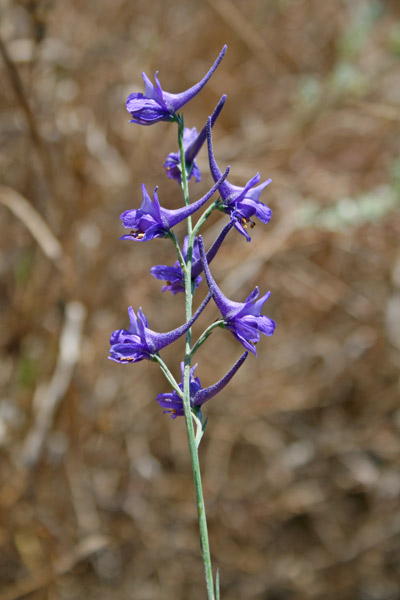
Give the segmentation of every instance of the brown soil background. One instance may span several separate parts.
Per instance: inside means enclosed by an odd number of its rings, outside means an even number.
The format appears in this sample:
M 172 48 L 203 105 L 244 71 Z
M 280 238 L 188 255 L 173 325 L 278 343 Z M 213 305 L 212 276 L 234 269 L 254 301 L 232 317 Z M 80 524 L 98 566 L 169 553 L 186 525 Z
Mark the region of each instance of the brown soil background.
M 399 600 L 400 483 L 399 398 L 400 323 L 400 160 L 400 5 L 395 1 L 239 0 L 153 2 L 120 0 L 2 1 L 1 13 L 0 159 L 1 308 L 0 415 L 0 600 L 108 600 L 199 600 L 205 598 L 192 480 L 183 420 L 171 421 L 153 399 L 168 388 L 154 363 L 121 366 L 107 360 L 110 331 L 127 325 L 127 306 L 143 307 L 153 329 L 162 332 L 183 323 L 183 298 L 160 293 L 160 284 L 148 274 L 151 265 L 174 262 L 173 247 L 164 240 L 142 245 L 121 241 L 120 212 L 140 205 L 140 184 L 158 188 L 165 207 L 180 206 L 178 186 L 164 176 L 162 161 L 176 147 L 175 128 L 165 123 L 146 128 L 129 124 L 124 104 L 128 92 L 143 90 L 140 74 L 158 71 L 165 90 L 183 91 L 204 75 L 225 42 L 229 52 L 208 85 L 185 111 L 186 125 L 201 128 L 223 92 L 229 97 L 214 130 L 215 153 L 220 166 L 231 165 L 231 182 L 241 185 L 257 172 L 274 180 L 261 197 L 274 210 L 272 223 L 255 227 L 251 245 L 233 231 L 213 264 L 213 272 L 225 294 L 242 302 L 256 284 L 272 293 L 264 311 L 278 322 L 275 336 L 260 341 L 257 360 L 251 356 L 228 388 L 204 409 L 209 421 L 200 451 L 214 565 L 220 567 L 222 600 Z M 217 331 L 199 353 L 197 373 L 205 386 L 215 382 L 242 352 L 229 332 Z M 191 185 L 192 198 L 200 197 L 210 186 L 205 149 L 200 158 L 203 182 Z M 178 373 L 182 344 L 163 352 L 166 362 Z M 222 222 L 215 218 L 204 233 L 209 245 Z M 217 317 L 216 308 L 209 306 L 203 324 Z

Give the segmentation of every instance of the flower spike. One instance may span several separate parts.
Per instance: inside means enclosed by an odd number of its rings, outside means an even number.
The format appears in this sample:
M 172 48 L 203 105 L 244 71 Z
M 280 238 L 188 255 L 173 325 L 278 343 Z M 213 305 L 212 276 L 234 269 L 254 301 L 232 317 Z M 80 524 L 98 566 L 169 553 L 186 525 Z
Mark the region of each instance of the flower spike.
M 173 295 L 181 292 L 185 292 L 185 286 L 184 275 L 178 260 L 172 267 L 167 265 L 159 265 L 155 266 L 150 269 L 151 274 L 157 279 L 166 281 L 166 285 L 161 288 L 161 291 L 171 291 Z M 195 283 L 195 287 L 198 288 L 202 279 L 200 275 L 203 270 L 198 244 L 197 236 L 194 240 L 192 256 L 192 265 L 191 278 Z M 235 223 L 231 220 L 222 230 L 217 238 L 206 254 L 208 263 L 212 261 L 226 236 Z M 182 250 L 182 254 L 185 261 L 187 256 L 188 237 L 186 235 Z
M 140 307 L 137 317 L 131 306 L 128 310 L 130 321 L 130 326 L 128 330 L 122 329 L 114 331 L 111 335 L 110 342 L 110 354 L 109 358 L 114 361 L 124 364 L 131 362 L 138 362 L 144 359 L 151 360 L 154 354 L 158 353 L 162 349 L 176 340 L 184 334 L 189 329 L 208 303 L 211 297 L 209 293 L 196 312 L 188 322 L 174 330 L 164 333 L 157 333 L 149 329 L 147 320 Z
M 243 303 L 231 301 L 220 290 L 212 276 L 208 265 L 201 236 L 199 236 L 199 244 L 200 254 L 209 290 L 224 320 L 224 326 L 231 331 L 235 338 L 248 350 L 257 356 L 255 345 L 260 340 L 260 333 L 269 336 L 273 334 L 275 329 L 275 322 L 268 317 L 260 314 L 263 305 L 270 296 L 270 291 L 257 300 L 259 293 L 258 287 L 256 287 Z
M 142 192 L 143 198 L 142 203 L 139 209 L 128 210 L 122 213 L 120 217 L 125 228 L 130 229 L 130 233 L 121 237 L 121 239 L 125 239 L 144 242 L 160 237 L 164 237 L 168 236 L 171 229 L 180 222 L 195 213 L 214 193 L 225 180 L 229 172 L 230 168 L 229 166 L 225 172 L 214 185 L 206 195 L 194 203 L 179 209 L 171 210 L 163 208 L 159 202 L 157 191 L 158 187 L 154 189 L 152 202 L 144 184 L 142 184 Z
M 255 216 L 262 222 L 266 224 L 270 221 L 272 213 L 271 209 L 259 201 L 261 191 L 273 181 L 269 179 L 256 186 L 260 180 L 260 174 L 258 173 L 243 187 L 235 186 L 226 181 L 220 187 L 220 194 L 223 201 L 223 205 L 224 211 L 232 216 L 235 220 L 235 227 L 249 242 L 251 239 L 246 229 L 247 224 L 254 225 L 250 218 Z M 219 179 L 221 174 L 220 170 L 215 160 L 212 146 L 211 127 L 211 122 L 209 117 L 207 125 L 207 134 L 209 162 L 211 173 L 215 181 Z
M 201 179 L 201 173 L 195 159 L 206 139 L 207 133 L 207 123 L 198 135 L 196 128 L 184 128 L 183 135 L 183 145 L 185 152 L 185 164 L 189 174 L 188 181 L 193 175 L 198 183 Z M 165 169 L 168 177 L 177 181 L 181 185 L 181 176 L 180 155 L 178 151 L 177 153 L 169 153 L 164 164 Z M 211 117 L 211 126 L 212 128 L 224 105 L 227 96 L 223 94 Z
M 200 408 L 206 402 L 217 395 L 229 382 L 248 356 L 248 352 L 245 352 L 238 360 L 225 376 L 212 386 L 205 388 L 201 388 L 201 383 L 199 378 L 194 376 L 194 372 L 197 366 L 196 365 L 190 369 L 190 402 L 192 408 Z M 168 413 L 174 419 L 179 416 L 183 416 L 184 412 L 182 400 L 175 390 L 170 393 L 159 394 L 156 399 L 160 406 L 165 409 L 163 413 Z M 182 379 L 179 388 L 183 391 L 184 363 L 181 363 Z
M 155 86 L 150 80 L 145 73 L 141 73 L 145 84 L 145 93 L 132 93 L 127 97 L 126 107 L 132 118 L 130 122 L 136 123 L 142 125 L 151 125 L 158 122 L 175 120 L 177 111 L 199 93 L 213 74 L 224 56 L 227 48 L 225 45 L 211 68 L 201 81 L 196 84 L 182 93 L 174 94 L 166 92 L 162 89 L 158 77 L 158 70 L 155 75 Z

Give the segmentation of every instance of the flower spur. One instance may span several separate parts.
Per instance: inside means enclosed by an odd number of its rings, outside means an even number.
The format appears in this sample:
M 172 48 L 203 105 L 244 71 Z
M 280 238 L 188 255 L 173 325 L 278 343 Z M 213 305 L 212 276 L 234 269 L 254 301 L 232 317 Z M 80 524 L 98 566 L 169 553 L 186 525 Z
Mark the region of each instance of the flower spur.
M 114 361 L 124 364 L 132 362 L 138 362 L 144 359 L 150 360 L 162 349 L 173 342 L 186 333 L 203 310 L 211 298 L 210 293 L 202 303 L 190 320 L 183 325 L 171 331 L 164 333 L 157 333 L 149 328 L 147 319 L 139 307 L 137 317 L 131 306 L 128 310 L 130 325 L 128 330 L 122 329 L 116 330 L 111 334 L 110 343 L 110 354 L 109 358 Z
M 190 401 L 192 409 L 200 409 L 203 404 L 218 394 L 229 382 L 248 356 L 248 352 L 245 352 L 238 360 L 223 378 L 213 385 L 203 389 L 199 378 L 194 376 L 194 372 L 197 366 L 195 364 L 190 370 Z M 160 394 L 155 399 L 161 407 L 165 409 L 163 413 L 168 413 L 174 419 L 179 416 L 183 416 L 184 412 L 182 398 L 173 390 L 172 392 Z M 181 365 L 182 378 L 179 387 L 183 391 L 184 367 L 183 361 Z
M 193 203 L 179 209 L 171 210 L 161 207 L 158 197 L 157 191 L 158 187 L 154 189 L 152 201 L 146 189 L 145 184 L 142 184 L 142 203 L 139 209 L 132 209 L 123 212 L 120 217 L 124 227 L 131 230 L 129 234 L 122 236 L 121 239 L 125 239 L 143 242 L 151 240 L 159 237 L 167 237 L 173 227 L 193 214 L 211 197 L 227 177 L 230 167 L 228 167 L 226 171 L 205 196 Z
M 208 124 L 206 124 L 198 135 L 196 128 L 189 129 L 185 127 L 183 133 L 183 145 L 185 153 L 185 164 L 188 174 L 188 181 L 193 175 L 198 183 L 201 179 L 201 173 L 195 159 L 202 147 L 206 139 L 207 133 L 207 128 Z M 169 153 L 165 162 L 164 167 L 169 178 L 177 181 L 181 185 L 181 177 L 180 154 L 178 153 Z M 224 105 L 227 96 L 223 95 L 220 100 L 211 116 L 211 128 L 215 124 L 216 120 Z
M 231 331 L 235 338 L 248 350 L 257 356 L 255 344 L 260 340 L 260 333 L 269 336 L 273 334 L 275 329 L 275 322 L 268 317 L 260 314 L 263 305 L 270 296 L 270 292 L 268 292 L 258 300 L 259 290 L 258 285 L 243 303 L 232 301 L 227 298 L 220 290 L 212 276 L 208 265 L 201 236 L 199 236 L 199 246 L 202 263 L 210 293 L 215 303 L 220 311 L 224 321 L 223 326 Z
M 255 216 L 262 222 L 266 224 L 270 221 L 272 214 L 271 209 L 259 201 L 260 194 L 265 187 L 270 184 L 272 180 L 268 179 L 259 185 L 255 185 L 260 181 L 260 175 L 258 172 L 254 177 L 249 180 L 244 187 L 237 186 L 233 185 L 226 181 L 220 186 L 219 190 L 223 203 L 223 210 L 235 218 L 235 227 L 249 242 L 251 239 L 246 229 L 248 223 L 254 226 L 251 217 Z M 207 134 L 209 161 L 210 170 L 213 177 L 214 181 L 219 180 L 221 173 L 219 168 L 215 160 L 212 144 L 211 129 L 211 121 L 209 116 L 207 127 Z
M 150 80 L 145 73 L 141 73 L 145 86 L 145 93 L 131 93 L 128 97 L 126 103 L 126 107 L 132 118 L 130 122 L 142 125 L 151 125 L 161 121 L 171 121 L 176 120 L 176 115 L 177 111 L 199 93 L 211 77 L 226 53 L 226 44 L 211 68 L 201 81 L 183 92 L 176 94 L 169 93 L 163 90 L 158 79 L 158 70 L 155 75 L 155 86 Z

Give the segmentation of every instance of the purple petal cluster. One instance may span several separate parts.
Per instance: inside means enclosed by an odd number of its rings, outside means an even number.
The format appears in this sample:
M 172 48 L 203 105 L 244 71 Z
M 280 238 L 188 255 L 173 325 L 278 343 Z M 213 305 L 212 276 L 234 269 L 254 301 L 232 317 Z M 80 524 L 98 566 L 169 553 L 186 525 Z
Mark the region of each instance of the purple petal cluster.
M 225 54 L 226 50 L 225 45 L 211 68 L 201 81 L 196 84 L 182 93 L 174 94 L 166 92 L 161 87 L 158 77 L 158 71 L 155 75 L 155 86 L 150 80 L 145 73 L 141 73 L 145 86 L 145 93 L 133 93 L 128 96 L 126 103 L 126 107 L 132 118 L 130 122 L 142 125 L 151 125 L 161 121 L 168 121 L 175 120 L 177 111 L 181 108 L 199 93 L 208 81 L 218 66 Z
M 183 325 L 171 331 L 164 333 L 159 333 L 155 332 L 149 328 L 147 319 L 140 308 L 139 308 L 137 317 L 131 306 L 128 310 L 130 325 L 128 330 L 122 329 L 116 330 L 111 334 L 110 343 L 110 359 L 123 364 L 131 362 L 138 362 L 144 359 L 150 360 L 157 353 L 162 349 L 175 341 L 184 334 L 191 326 L 204 309 L 212 296 L 208 295 L 190 320 Z
M 162 286 L 161 291 L 170 291 L 173 295 L 185 292 L 185 279 L 184 274 L 178 260 L 172 266 L 164 265 L 156 265 L 150 269 L 151 274 L 157 279 L 166 281 L 166 285 Z M 197 238 L 196 237 L 193 244 L 192 259 L 194 264 L 199 261 L 201 264 Z M 195 288 L 198 288 L 202 279 L 199 274 L 194 273 L 192 265 L 192 281 L 194 282 Z M 182 255 L 185 261 L 187 260 L 188 240 L 188 236 L 185 237 L 182 249 Z
M 243 363 L 247 357 L 248 352 L 245 352 L 223 378 L 219 380 L 216 384 L 206 388 L 202 388 L 201 383 L 199 378 L 194 376 L 194 372 L 197 366 L 196 365 L 190 369 L 190 400 L 192 408 L 199 408 L 206 402 L 218 394 L 229 382 Z M 156 399 L 160 406 L 165 409 L 164 412 L 170 414 L 171 418 L 175 419 L 176 417 L 184 415 L 183 402 L 177 392 L 173 390 L 172 392 L 168 393 L 159 394 Z M 181 364 L 181 382 L 178 387 L 183 391 L 184 367 L 183 361 Z
M 157 279 L 166 281 L 166 285 L 162 286 L 161 291 L 171 291 L 173 295 L 178 293 L 185 292 L 185 281 L 184 274 L 178 261 L 176 261 L 173 266 L 159 265 L 152 267 L 150 271 L 153 276 Z M 200 275 L 203 270 L 203 265 L 201 260 L 198 242 L 198 238 L 196 237 L 193 244 L 191 277 L 196 289 L 198 288 L 202 279 Z M 212 261 L 226 236 L 234 224 L 232 220 L 222 229 L 219 235 L 206 254 L 208 263 Z M 185 262 L 187 258 L 188 238 L 189 237 L 185 236 L 182 253 Z
M 269 336 L 273 334 L 275 329 L 275 322 L 267 316 L 261 315 L 261 311 L 264 304 L 270 295 L 270 291 L 257 300 L 260 291 L 257 286 L 247 298 L 244 303 L 237 302 L 229 300 L 221 291 L 217 285 L 211 274 L 207 261 L 201 236 L 199 236 L 199 246 L 202 263 L 210 293 L 224 320 L 224 326 L 231 331 L 235 338 L 248 350 L 257 356 L 255 345 L 259 342 L 260 337 L 260 333 Z
M 188 174 L 188 181 L 193 176 L 198 183 L 201 179 L 201 173 L 195 159 L 202 147 L 206 139 L 208 125 L 205 125 L 198 135 L 196 128 L 184 128 L 183 135 L 183 145 L 185 152 L 185 163 Z M 181 174 L 180 153 L 169 153 L 164 165 L 168 178 L 177 180 L 181 185 Z M 223 94 L 211 117 L 211 126 L 212 128 L 224 105 L 227 96 Z
M 270 221 L 272 214 L 272 210 L 259 200 L 262 190 L 272 182 L 271 178 L 256 186 L 260 180 L 260 175 L 258 172 L 254 177 L 250 179 L 244 187 L 237 186 L 233 185 L 226 181 L 219 187 L 219 192 L 223 201 L 223 210 L 235 219 L 235 227 L 249 242 L 251 239 L 247 230 L 247 225 L 254 226 L 254 222 L 251 220 L 253 216 L 258 218 L 264 225 Z M 215 181 L 219 179 L 221 175 L 220 170 L 215 160 L 212 144 L 211 129 L 211 122 L 209 117 L 207 127 L 207 132 L 209 163 L 211 173 Z
M 157 191 L 158 187 L 154 189 L 152 201 L 146 189 L 145 184 L 142 184 L 142 203 L 139 209 L 128 210 L 122 213 L 120 217 L 124 227 L 131 231 L 120 238 L 142 242 L 147 241 L 160 237 L 165 237 L 169 235 L 172 228 L 179 223 L 195 213 L 200 208 L 206 203 L 226 178 L 229 172 L 229 166 L 226 171 L 205 196 L 192 204 L 183 207 L 179 209 L 171 210 L 161 207 L 158 197 Z

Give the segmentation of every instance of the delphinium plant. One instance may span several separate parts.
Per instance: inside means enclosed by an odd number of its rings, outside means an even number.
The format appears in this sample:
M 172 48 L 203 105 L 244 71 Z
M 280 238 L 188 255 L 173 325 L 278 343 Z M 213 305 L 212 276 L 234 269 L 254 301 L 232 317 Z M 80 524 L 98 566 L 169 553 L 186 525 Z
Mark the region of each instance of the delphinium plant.
M 128 210 L 121 215 L 122 224 L 128 231 L 121 239 L 144 243 L 160 237 L 172 242 L 176 250 L 177 260 L 174 265 L 156 265 L 151 270 L 151 275 L 165 282 L 162 292 L 185 293 L 185 320 L 181 326 L 165 333 L 158 333 L 150 329 L 148 322 L 141 308 L 136 313 L 129 307 L 129 328 L 114 331 L 111 336 L 110 359 L 123 364 L 137 363 L 142 360 L 150 360 L 158 363 L 172 390 L 157 396 L 156 401 L 173 419 L 184 417 L 187 433 L 195 487 L 200 533 L 201 550 L 204 564 L 208 600 L 218 600 L 220 596 L 218 570 L 214 584 L 198 453 L 206 423 L 202 413 L 203 405 L 222 391 L 245 361 L 249 352 L 257 356 L 256 347 L 262 333 L 267 336 L 274 334 L 275 322 L 260 312 L 269 296 L 269 292 L 260 298 L 257 286 L 242 303 L 227 298 L 215 282 L 209 266 L 229 232 L 235 230 L 250 242 L 249 228 L 254 226 L 254 217 L 263 223 L 268 223 L 271 217 L 271 210 L 259 200 L 261 192 L 270 182 L 270 178 L 261 184 L 258 173 L 242 187 L 232 184 L 228 181 L 229 167 L 222 173 L 214 157 L 211 131 L 226 100 L 224 95 L 200 132 L 185 127 L 181 109 L 203 89 L 226 53 L 225 45 L 216 61 L 202 80 L 184 92 L 176 94 L 168 93 L 162 89 L 156 72 L 154 86 L 144 72 L 145 92 L 129 94 L 126 105 L 131 117 L 131 124 L 152 125 L 164 120 L 177 126 L 178 140 L 178 151 L 169 154 L 164 164 L 167 176 L 177 181 L 183 196 L 182 208 L 171 210 L 163 207 L 155 188 L 152 199 L 143 183 L 142 188 L 142 202 L 139 208 Z M 204 389 L 195 373 L 196 367 L 193 363 L 196 352 L 216 328 L 227 329 L 246 350 L 218 382 Z M 214 183 L 207 194 L 191 203 L 189 197 L 189 179 L 201 180 L 201 173 L 195 158 L 207 140 L 210 172 Z M 173 343 L 184 334 L 186 338 L 185 350 L 181 366 L 181 381 L 177 381 L 160 354 L 163 348 Z M 208 326 L 196 341 L 192 342 L 192 325 L 212 298 L 219 311 L 219 318 Z M 213 211 L 220 211 L 223 216 L 221 231 L 212 245 L 206 250 L 199 231 Z M 192 311 L 193 299 L 202 279 L 204 273 L 208 291 L 196 312 Z M 173 227 L 186 220 L 187 234 L 182 242 L 178 238 Z M 191 221 L 194 215 L 199 215 L 195 224 Z M 214 194 L 215 199 L 206 206 Z

